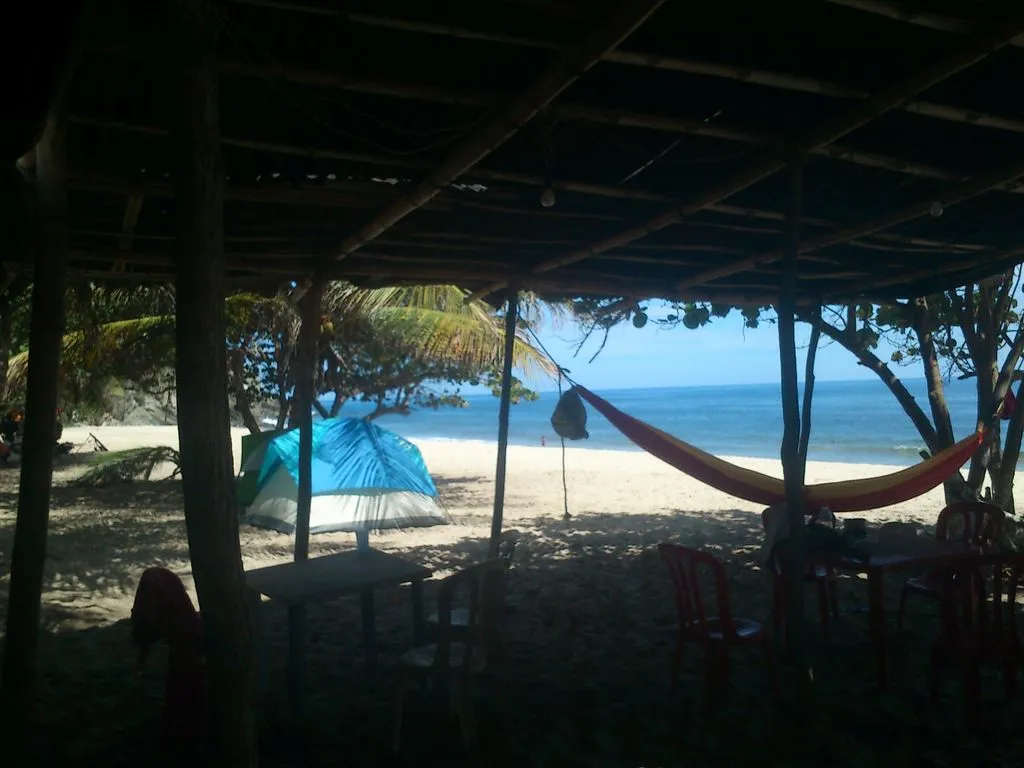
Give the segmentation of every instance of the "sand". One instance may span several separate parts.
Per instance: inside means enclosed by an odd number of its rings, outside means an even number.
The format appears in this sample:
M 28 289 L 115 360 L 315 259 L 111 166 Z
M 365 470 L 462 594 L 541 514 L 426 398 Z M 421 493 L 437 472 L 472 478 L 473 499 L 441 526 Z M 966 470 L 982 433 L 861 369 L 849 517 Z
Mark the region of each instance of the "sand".
M 628 706 L 660 713 L 674 626 L 674 611 L 654 548 L 659 541 L 674 540 L 711 550 L 729 563 L 732 577 L 744 581 L 734 611 L 763 619 L 767 614 L 767 596 L 755 560 L 760 541 L 760 507 L 708 488 L 644 453 L 568 448 L 566 459 L 570 520 L 564 522 L 560 448 L 510 446 L 504 526 L 523 532 L 510 598 L 519 608 L 513 643 L 528 660 L 547 696 L 569 697 L 584 709 L 624 685 L 632 697 L 640 678 L 647 698 Z M 67 485 L 83 469 L 84 455 L 75 454 L 57 464 L 43 599 L 46 636 L 41 664 L 49 669 L 42 695 L 51 699 L 47 717 L 55 727 L 78 717 L 66 689 L 110 684 L 107 698 L 91 706 L 124 729 L 124 717 L 140 728 L 155 728 L 159 711 L 159 672 L 152 673 L 149 705 L 136 707 L 128 680 L 132 654 L 126 624 L 139 574 L 146 566 L 163 565 L 179 573 L 194 596 L 178 481 L 162 480 L 86 490 Z M 439 576 L 483 556 L 490 525 L 496 448 L 494 444 L 417 440 L 455 525 L 371 535 L 371 545 L 434 566 Z M 343 600 L 311 614 L 313 705 L 335 712 L 339 687 L 354 692 L 344 701 L 357 715 L 370 706 L 374 749 L 387 740 L 387 692 L 378 684 L 354 683 L 349 674 L 358 666 L 358 601 Z M 64 439 L 82 445 L 91 431 L 112 450 L 136 446 L 177 445 L 176 427 L 66 428 Z M 381 591 L 379 629 L 384 656 L 399 654 L 408 642 L 407 592 L 397 589 Z M 239 535 L 246 569 L 290 560 L 291 541 L 286 535 L 243 527 Z M 940 489 L 909 502 L 864 515 L 875 521 L 903 520 L 931 524 L 943 503 Z M 17 470 L 0 470 L 0 546 L 8 563 L 17 497 Z M 806 476 L 811 484 L 891 473 L 893 466 L 811 463 Z M 268 624 L 275 654 L 269 712 L 283 710 L 284 615 L 279 611 Z M 673 732 L 671 718 L 641 738 L 620 712 L 622 729 L 601 751 L 639 760 L 634 740 L 648 741 Z M 312 537 L 312 557 L 355 546 L 350 534 L 325 534 Z M 733 458 L 739 465 L 781 476 L 779 461 Z M 95 728 L 68 739 L 68 751 L 105 739 Z M 561 735 L 552 745 L 547 764 L 563 764 L 555 753 L 577 737 L 590 744 L 592 737 Z M 861 611 L 865 599 L 852 578 L 843 600 Z M 543 701 L 532 702 L 536 727 L 543 729 Z M 859 650 L 865 678 L 871 679 L 870 656 Z M 566 678 L 552 688 L 551 669 L 564 671 Z M 236 465 L 243 430 L 233 431 Z M 6 604 L 6 576 L 0 583 L 0 600 Z
M 161 565 L 179 572 L 192 591 L 178 483 L 131 484 L 89 492 L 61 488 L 82 471 L 82 454 L 76 454 L 73 461 L 57 464 L 53 481 L 58 490 L 50 522 L 51 539 L 44 602 L 88 617 L 87 621 L 116 621 L 128 615 L 134 590 L 133 577 L 146 567 Z M 608 534 L 623 531 L 618 544 L 627 549 L 653 546 L 659 538 L 645 535 L 629 536 L 630 520 L 655 518 L 668 528 L 681 513 L 691 518 L 761 512 L 761 506 L 733 498 L 692 479 L 647 454 L 637 451 L 611 451 L 569 447 L 566 456 L 568 503 L 573 522 L 563 523 L 563 495 L 560 446 L 510 446 L 504 517 L 507 526 L 544 539 L 537 521 L 589 528 L 594 517 L 622 519 Z M 389 551 L 428 546 L 441 550 L 462 540 L 488 537 L 493 502 L 496 444 L 469 441 L 417 440 L 455 525 L 373 534 L 372 546 Z M 84 447 L 90 432 L 113 451 L 140 446 L 177 445 L 176 426 L 75 427 L 66 429 L 63 439 Z M 240 539 L 246 569 L 290 560 L 290 541 L 285 535 L 242 526 Z M 865 515 L 874 519 L 931 522 L 943 503 L 940 489 L 908 502 Z M 811 462 L 806 473 L 809 484 L 889 474 L 895 467 Z M 113 557 L 124 578 L 106 579 L 97 573 L 99 590 L 82 582 L 81 573 L 95 568 L 94 556 Z M 354 545 L 354 536 L 339 533 L 313 536 L 311 554 L 334 552 Z M 0 516 L 4 554 L 9 553 L 15 506 L 10 495 Z M 730 457 L 730 462 L 781 477 L 780 461 Z M 16 492 L 15 471 L 0 474 L 0 482 L 8 494 Z M 244 429 L 232 430 L 236 472 Z M 90 496 L 102 497 L 102 504 L 90 505 Z M 446 564 L 438 561 L 443 577 Z

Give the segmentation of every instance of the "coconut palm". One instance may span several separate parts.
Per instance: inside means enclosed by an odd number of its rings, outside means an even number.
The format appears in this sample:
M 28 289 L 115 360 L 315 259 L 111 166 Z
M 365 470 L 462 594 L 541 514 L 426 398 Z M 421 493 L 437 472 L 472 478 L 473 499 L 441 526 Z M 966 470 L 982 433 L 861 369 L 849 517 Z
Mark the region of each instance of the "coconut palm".
M 504 346 L 504 325 L 501 318 L 491 306 L 480 300 L 467 300 L 468 292 L 454 285 L 409 286 L 363 289 L 344 282 L 334 282 L 327 287 L 323 302 L 324 312 L 343 329 L 347 321 L 367 322 L 375 329 L 417 348 L 425 358 L 481 367 L 501 363 Z M 561 318 L 567 311 L 565 305 L 546 304 L 532 294 L 525 294 L 520 301 L 520 324 L 514 349 L 513 363 L 529 377 L 550 376 L 556 373 L 555 365 L 530 341 L 526 329 L 540 326 L 544 320 L 544 308 L 553 319 Z
M 466 292 L 456 286 L 426 286 L 362 289 L 345 282 L 333 282 L 326 288 L 323 305 L 321 340 L 342 337 L 363 328 L 397 341 L 421 359 L 478 369 L 498 366 L 503 356 L 504 330 L 501 315 L 483 301 L 466 299 Z M 147 300 L 141 294 L 92 289 L 102 304 L 102 312 L 79 310 L 74 314 L 79 326 L 64 336 L 63 363 L 65 390 L 75 400 L 84 394 L 85 385 L 111 378 L 166 385 L 166 374 L 173 369 L 174 330 L 173 295 L 165 289 L 154 292 L 149 303 L 157 313 L 139 316 Z M 233 389 L 244 390 L 245 344 L 265 350 L 267 335 L 272 336 L 282 402 L 291 388 L 289 369 L 299 328 L 299 315 L 285 291 L 274 298 L 241 293 L 227 298 L 225 307 Z M 565 309 L 557 305 L 547 305 L 530 295 L 522 302 L 523 323 L 514 346 L 514 364 L 532 380 L 555 374 L 556 368 L 528 338 L 523 328 L 537 326 L 548 316 L 562 317 Z M 8 401 L 24 390 L 28 356 L 27 352 L 11 357 L 5 397 Z M 135 316 L 95 324 L 87 318 L 109 318 L 122 312 Z M 80 292 L 75 303 L 87 308 L 85 298 Z

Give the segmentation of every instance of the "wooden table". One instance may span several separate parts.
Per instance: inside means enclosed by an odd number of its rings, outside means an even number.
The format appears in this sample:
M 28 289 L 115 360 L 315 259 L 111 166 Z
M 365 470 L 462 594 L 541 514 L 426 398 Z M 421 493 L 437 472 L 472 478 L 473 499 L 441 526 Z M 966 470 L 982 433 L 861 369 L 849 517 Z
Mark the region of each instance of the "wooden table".
M 376 647 L 374 589 L 409 583 L 411 587 L 414 644 L 424 643 L 426 634 L 423 599 L 423 581 L 433 574 L 429 568 L 374 549 L 357 550 L 300 561 L 295 561 L 248 571 L 245 575 L 259 638 L 260 595 L 287 605 L 289 617 L 289 651 L 288 668 L 289 694 L 293 716 L 298 720 L 303 710 L 303 679 L 305 667 L 305 605 L 357 593 L 361 595 L 363 645 L 368 665 L 376 663 Z
M 891 527 L 885 526 L 872 532 L 865 544 L 868 554 L 866 558 L 842 557 L 836 560 L 829 560 L 827 564 L 838 570 L 867 574 L 868 580 L 870 638 L 876 649 L 879 688 L 886 690 L 888 683 L 887 653 L 885 634 L 884 590 L 884 577 L 888 572 L 941 566 L 961 560 L 979 556 L 980 550 L 975 546 L 958 542 L 942 542 L 920 531 L 899 525 Z

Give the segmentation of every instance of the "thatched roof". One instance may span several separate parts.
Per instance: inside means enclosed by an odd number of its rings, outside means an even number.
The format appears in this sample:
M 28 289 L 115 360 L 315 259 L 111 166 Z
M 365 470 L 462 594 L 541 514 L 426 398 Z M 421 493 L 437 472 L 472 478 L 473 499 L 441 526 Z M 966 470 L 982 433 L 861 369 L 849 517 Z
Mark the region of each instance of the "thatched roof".
M 548 293 L 692 297 L 743 303 L 773 298 L 779 283 L 789 160 L 805 155 L 800 296 L 805 299 L 907 296 L 995 273 L 1024 258 L 1018 230 L 1024 208 L 1024 108 L 1017 94 L 1024 77 L 1024 10 L 1012 3 L 918 0 L 907 13 L 888 0 L 811 0 L 686 2 L 677 0 L 450 0 L 432 3 L 391 0 L 230 0 L 225 6 L 220 38 L 222 134 L 227 175 L 227 257 L 232 280 L 287 279 L 307 272 L 315 260 L 329 259 L 333 276 L 372 282 L 457 282 L 483 295 L 509 283 Z M 166 280 L 173 266 L 173 154 L 166 135 L 178 103 L 167 90 L 165 27 L 148 6 L 98 0 L 100 17 L 74 80 L 70 139 L 72 266 L 83 274 L 129 280 Z M 540 196 L 550 184 L 556 204 L 545 208 Z

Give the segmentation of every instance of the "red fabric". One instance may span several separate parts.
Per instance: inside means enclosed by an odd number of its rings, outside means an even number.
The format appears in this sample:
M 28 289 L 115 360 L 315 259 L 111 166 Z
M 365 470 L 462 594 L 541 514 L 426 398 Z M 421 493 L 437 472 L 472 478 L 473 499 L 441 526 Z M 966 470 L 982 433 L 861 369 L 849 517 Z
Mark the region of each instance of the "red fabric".
M 1017 404 L 1016 398 L 1012 390 L 1013 389 L 1008 389 L 1004 397 L 1002 411 L 1001 409 L 1000 418 L 1005 421 L 1010 420 L 1015 412 Z
M 152 645 L 161 640 L 167 642 L 169 648 L 163 720 L 163 734 L 165 745 L 177 748 L 200 747 L 205 735 L 205 702 L 201 620 L 181 580 L 172 572 L 163 568 L 150 568 L 143 572 L 138 586 L 132 611 L 132 637 L 140 652 L 140 664 L 144 662 Z
M 578 393 L 628 438 L 642 449 L 692 477 L 723 492 L 753 502 L 770 505 L 786 501 L 785 486 L 783 480 L 732 464 L 705 452 L 620 411 L 606 401 L 582 387 L 577 386 Z M 870 510 L 902 502 L 918 496 L 939 485 L 959 470 L 985 441 L 985 432 L 978 432 L 923 462 L 901 471 L 879 477 L 804 486 L 804 502 L 811 508 L 826 506 L 833 512 L 846 512 Z

